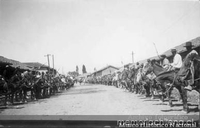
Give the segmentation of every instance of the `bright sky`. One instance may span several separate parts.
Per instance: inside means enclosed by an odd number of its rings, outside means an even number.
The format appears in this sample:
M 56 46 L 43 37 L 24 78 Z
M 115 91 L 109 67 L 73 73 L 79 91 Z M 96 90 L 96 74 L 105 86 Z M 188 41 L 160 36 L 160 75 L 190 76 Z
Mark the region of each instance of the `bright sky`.
M 132 58 L 131 53 L 134 52 L 134 61 L 142 60 L 157 55 L 153 44 L 154 42 L 158 50 L 159 54 L 175 46 L 200 36 L 200 1 L 172 1 L 137 0 L 0 0 L 0 55 L 5 57 L 23 62 L 38 62 L 47 64 L 47 58 L 43 55 L 48 54 L 54 54 L 55 68 L 59 70 L 59 72 L 75 71 L 77 64 L 79 68 L 79 73 L 82 73 L 82 65 L 85 64 L 87 72 L 93 72 L 95 67 L 97 70 L 107 65 L 122 66 L 122 62 L 125 64 L 132 62 Z M 52 68 L 52 61 L 50 65 Z M 52 60 L 50 56 L 50 62 Z

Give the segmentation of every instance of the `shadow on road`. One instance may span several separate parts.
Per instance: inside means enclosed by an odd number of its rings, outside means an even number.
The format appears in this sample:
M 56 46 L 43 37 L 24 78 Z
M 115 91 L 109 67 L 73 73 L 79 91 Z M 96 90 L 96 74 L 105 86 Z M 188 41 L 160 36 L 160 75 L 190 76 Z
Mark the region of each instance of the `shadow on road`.
M 63 93 L 60 95 L 73 95 L 84 94 L 97 93 L 105 92 L 107 90 L 99 90 L 95 88 L 91 88 L 89 89 L 80 89 L 72 90 L 69 92 Z
M 79 85 L 81 84 L 75 84 L 74 88 L 75 87 L 82 86 L 97 86 L 93 84 L 84 83 L 86 84 L 81 83 L 83 84 Z M 100 86 L 100 85 L 101 84 L 97 85 Z M 101 85 L 104 86 L 106 85 Z
M 15 106 L 4 106 L 0 107 L 0 113 L 6 109 L 21 109 L 25 107 L 23 106 L 13 105 Z
M 146 99 L 148 100 L 144 100 L 143 102 L 148 101 L 161 101 L 158 99 Z
M 198 105 L 188 103 L 189 108 L 189 112 L 194 112 L 194 113 L 199 111 L 198 106 Z M 173 108 L 175 109 L 164 110 L 160 110 L 164 112 L 177 111 L 183 111 L 183 109 L 177 109 Z M 179 107 L 183 106 L 183 104 L 173 104 L 173 107 Z
M 198 107 L 194 107 L 196 108 L 189 108 L 189 112 L 199 112 L 200 110 L 199 111 Z
M 183 109 L 170 109 L 168 110 L 162 110 L 160 111 L 165 112 L 178 111 L 183 111 Z
M 141 99 L 148 99 L 145 97 L 141 97 L 143 98 L 138 98 Z
M 152 104 L 155 105 L 169 105 L 166 103 L 158 103 L 156 104 Z

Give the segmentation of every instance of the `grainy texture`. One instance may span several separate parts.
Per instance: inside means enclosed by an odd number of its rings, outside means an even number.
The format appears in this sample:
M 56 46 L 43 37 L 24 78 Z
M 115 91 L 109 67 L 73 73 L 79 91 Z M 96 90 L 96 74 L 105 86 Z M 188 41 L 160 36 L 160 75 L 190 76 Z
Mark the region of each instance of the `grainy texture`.
M 89 84 L 81 85 L 77 84 L 72 88 L 45 99 L 41 99 L 37 101 L 32 101 L 25 104 L 10 106 L 6 109 L 0 109 L 0 115 L 185 115 L 186 113 L 182 111 L 182 103 L 179 101 L 173 101 L 174 107 L 170 107 L 167 101 L 163 103 L 157 98 L 155 99 L 147 98 L 143 95 L 131 93 L 122 89 L 111 86 L 99 85 L 95 85 Z M 198 103 L 193 103 L 189 105 L 191 112 L 187 115 L 197 115 L 200 113 L 195 109 Z M 179 94 L 176 93 L 176 90 L 173 90 L 173 96 L 177 97 Z

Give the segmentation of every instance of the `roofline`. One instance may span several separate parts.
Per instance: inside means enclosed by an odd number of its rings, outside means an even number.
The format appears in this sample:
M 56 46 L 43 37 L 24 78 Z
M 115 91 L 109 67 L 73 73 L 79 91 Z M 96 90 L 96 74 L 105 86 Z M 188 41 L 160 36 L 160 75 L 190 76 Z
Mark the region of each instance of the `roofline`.
M 137 61 L 137 62 L 141 63 L 139 62 L 144 62 L 148 60 L 146 59 L 153 59 L 160 60 L 162 59 L 157 57 L 159 56 L 153 56 L 154 57 L 150 57 L 148 58 L 143 60 Z M 174 47 L 172 48 L 178 49 L 176 48 L 181 47 L 186 43 L 181 43 L 181 44 Z M 181 53 L 187 52 L 186 51 L 186 49 L 182 49 L 179 51 L 176 52 Z M 192 42 L 200 38 L 200 37 L 198 37 L 191 40 L 185 42 Z M 200 44 L 195 46 L 194 45 L 193 49 L 196 48 L 200 47 Z M 166 51 L 159 55 L 160 57 L 160 55 L 165 54 L 170 50 L 170 49 Z M 166 57 L 170 57 L 173 55 L 166 55 Z M 135 64 L 135 63 L 134 62 L 134 64 Z
M 41 67 L 39 68 L 43 67 L 41 68 L 47 68 L 54 69 L 44 64 L 37 62 L 24 62 L 22 63 L 32 67 L 37 68 Z M 34 64 L 37 64 L 41 66 L 34 66 Z M 55 68 L 54 70 L 56 70 Z
M 112 67 L 118 70 L 120 69 L 111 65 L 109 65 L 105 67 L 90 74 L 91 75 L 95 73 L 99 72 L 108 68 L 108 67 Z

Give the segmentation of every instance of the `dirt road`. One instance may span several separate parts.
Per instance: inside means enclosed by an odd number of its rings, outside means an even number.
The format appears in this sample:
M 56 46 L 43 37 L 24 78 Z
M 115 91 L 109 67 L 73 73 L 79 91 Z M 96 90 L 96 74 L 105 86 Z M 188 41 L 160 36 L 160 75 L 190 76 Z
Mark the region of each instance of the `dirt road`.
M 168 102 L 164 102 L 164 104 L 158 99 L 145 98 L 145 96 L 128 92 L 122 89 L 117 88 L 112 86 L 98 85 L 87 84 L 83 85 L 76 85 L 72 88 L 45 99 L 41 99 L 37 101 L 32 101 L 25 104 L 21 104 L 10 106 L 6 109 L 0 109 L 0 115 L 185 115 L 186 113 L 182 111 L 182 103 L 178 101 L 173 101 L 174 107 L 169 107 Z M 188 115 L 197 115 L 200 113 L 194 109 L 198 106 L 194 105 L 190 105 L 191 111 Z

